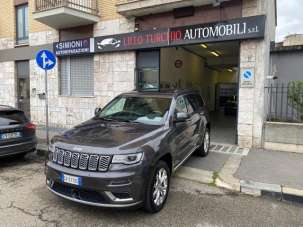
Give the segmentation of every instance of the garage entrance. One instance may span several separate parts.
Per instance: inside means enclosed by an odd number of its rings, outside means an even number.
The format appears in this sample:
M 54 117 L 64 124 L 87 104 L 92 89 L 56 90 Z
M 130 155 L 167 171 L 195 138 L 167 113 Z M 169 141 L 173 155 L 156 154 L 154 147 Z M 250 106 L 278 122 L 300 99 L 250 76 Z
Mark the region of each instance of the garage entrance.
M 200 91 L 210 112 L 212 127 L 211 137 L 213 143 L 236 144 L 237 134 L 238 91 L 239 48 L 240 44 L 237 40 L 230 42 L 204 43 L 203 44 L 182 46 L 165 48 L 149 51 L 141 51 L 137 53 L 137 88 L 143 90 L 161 90 L 182 89 L 191 88 Z

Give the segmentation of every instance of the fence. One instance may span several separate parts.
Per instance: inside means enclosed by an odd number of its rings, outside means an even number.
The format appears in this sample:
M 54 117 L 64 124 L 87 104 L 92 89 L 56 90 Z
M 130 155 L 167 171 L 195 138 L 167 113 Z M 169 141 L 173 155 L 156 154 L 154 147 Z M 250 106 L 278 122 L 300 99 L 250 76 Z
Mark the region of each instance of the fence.
M 303 123 L 303 81 L 293 81 L 287 84 L 280 84 L 274 85 L 272 84 L 266 87 L 265 88 L 265 94 L 267 98 L 267 102 L 268 107 L 267 112 L 267 120 L 270 121 L 294 122 L 299 123 Z
M 36 8 L 36 12 L 38 12 L 52 9 L 60 7 L 66 7 L 74 9 L 96 15 L 98 14 L 98 0 L 36 0 L 35 3 Z

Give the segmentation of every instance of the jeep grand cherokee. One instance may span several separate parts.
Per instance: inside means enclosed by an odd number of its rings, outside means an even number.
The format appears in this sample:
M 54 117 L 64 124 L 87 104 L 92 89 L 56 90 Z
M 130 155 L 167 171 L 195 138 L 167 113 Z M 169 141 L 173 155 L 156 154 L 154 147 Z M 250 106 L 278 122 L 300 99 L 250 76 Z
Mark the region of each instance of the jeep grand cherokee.
M 205 156 L 209 153 L 210 137 L 210 127 L 207 110 L 201 97 L 198 92 L 185 90 L 169 92 L 133 92 L 121 94 L 102 109 L 96 109 L 95 117 L 52 139 L 50 147 L 49 158 L 46 164 L 46 180 L 48 189 L 60 197 L 88 205 L 107 207 L 127 207 L 141 205 L 149 212 L 157 212 L 162 209 L 167 199 L 170 183 L 170 175 L 195 151 L 201 156 Z

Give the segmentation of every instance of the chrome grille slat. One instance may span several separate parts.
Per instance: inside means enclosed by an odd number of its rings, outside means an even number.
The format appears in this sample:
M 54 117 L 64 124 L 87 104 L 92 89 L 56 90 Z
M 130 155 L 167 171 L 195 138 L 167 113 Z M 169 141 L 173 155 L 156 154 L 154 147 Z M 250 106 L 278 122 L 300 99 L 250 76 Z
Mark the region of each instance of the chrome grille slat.
M 98 169 L 100 171 L 107 171 L 109 166 L 110 160 L 110 156 L 100 156 L 99 164 Z
M 66 150 L 59 148 L 56 147 L 54 152 L 53 153 L 52 160 L 53 162 L 66 167 L 83 170 L 104 172 L 108 170 L 111 160 L 111 156 L 106 155 L 88 154 L 75 152 Z
M 64 166 L 69 167 L 71 163 L 71 152 L 69 151 L 65 151 L 64 158 Z
M 79 159 L 80 155 L 79 153 L 73 153 L 72 156 L 71 163 L 71 167 L 74 168 L 78 168 Z
M 98 155 L 90 155 L 88 167 L 88 169 L 92 171 L 96 171 L 97 170 L 99 157 Z
M 79 168 L 83 170 L 86 170 L 88 166 L 89 155 L 85 154 L 81 154 L 80 157 L 79 164 Z
M 60 149 L 58 149 L 57 156 L 57 160 L 58 164 L 62 165 L 64 161 L 64 150 Z

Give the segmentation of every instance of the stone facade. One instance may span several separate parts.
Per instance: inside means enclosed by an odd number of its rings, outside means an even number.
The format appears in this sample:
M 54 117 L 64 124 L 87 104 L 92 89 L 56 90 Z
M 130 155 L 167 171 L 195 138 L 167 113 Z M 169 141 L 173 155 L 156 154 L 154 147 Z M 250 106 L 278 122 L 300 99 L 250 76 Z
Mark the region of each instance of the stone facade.
M 0 41 L 0 50 L 8 49 L 13 48 L 14 48 L 14 39 L 12 38 L 1 38 Z
M 49 121 L 51 127 L 69 128 L 93 117 L 95 107 L 102 107 L 119 94 L 123 92 L 129 91 L 134 89 L 134 72 L 136 60 L 135 52 L 124 52 L 118 53 L 99 54 L 94 56 L 94 96 L 90 97 L 59 96 L 59 77 L 58 66 L 49 72 L 48 76 L 49 88 Z M 33 59 L 30 64 L 31 98 L 31 118 L 37 125 L 45 125 L 45 100 L 39 98 L 38 94 L 44 92 L 44 71 L 38 68 Z M 95 25 L 95 36 L 109 34 L 125 32 L 133 30 L 134 25 L 132 21 L 128 21 L 120 19 L 102 22 Z M 56 32 L 39 32 L 30 35 L 30 43 L 40 44 L 51 43 L 58 38 Z
M 70 97 L 60 96 L 59 93 L 58 67 L 50 71 L 48 75 L 48 79 L 49 85 L 48 89 L 49 93 L 49 119 L 51 127 L 69 128 L 86 120 L 92 117 L 94 113 L 94 109 L 99 106 L 102 107 L 118 94 L 134 89 L 134 76 L 135 54 L 134 52 L 123 52 L 125 53 L 120 53 L 96 55 L 94 59 L 95 70 L 94 71 L 95 78 L 94 89 L 94 97 Z M 31 77 L 31 115 L 32 119 L 37 125 L 45 125 L 45 99 L 40 99 L 38 94 L 44 92 L 44 71 L 38 68 L 34 60 L 30 61 Z M 120 66 L 116 66 L 118 61 Z M 34 89 L 36 92 L 32 93 Z
M 59 32 L 55 30 L 50 30 L 48 31 L 34 32 L 29 34 L 29 45 L 32 46 L 36 46 L 41 45 L 48 44 L 59 41 Z
M 132 32 L 134 31 L 135 23 L 134 19 L 130 19 L 130 20 L 121 17 L 121 18 L 113 20 L 109 20 L 103 21 L 98 22 L 94 27 L 94 36 L 101 36 L 117 34 L 122 33 Z
M 0 62 L 0 82 L 1 80 L 0 87 L 0 104 L 4 105 L 15 106 L 16 104 L 16 99 L 15 72 L 15 67 L 14 62 Z
M 119 93 L 132 90 L 134 87 L 135 81 L 136 55 L 134 51 L 116 53 L 94 54 L 94 95 L 91 97 L 68 97 L 59 95 L 59 71 L 57 65 L 49 74 L 49 104 L 50 126 L 64 128 L 69 128 L 92 117 L 96 106 L 103 106 Z M 276 0 L 243 0 L 242 11 L 243 17 L 265 14 L 267 16 L 266 23 L 266 34 L 264 40 L 257 40 L 241 41 L 240 50 L 240 71 L 246 68 L 254 68 L 255 74 L 255 88 L 240 88 L 239 95 L 238 138 L 239 145 L 243 147 L 261 147 L 263 143 L 263 127 L 266 115 L 264 97 L 264 89 L 265 79 L 269 72 L 269 59 L 270 41 L 274 40 L 274 23 L 275 17 L 273 8 Z M 131 32 L 135 31 L 135 23 L 134 19 L 127 19 L 117 14 L 116 1 L 100 0 L 100 21 L 94 25 L 93 37 L 100 36 Z M 34 59 L 30 59 L 30 75 L 31 117 L 34 122 L 39 125 L 45 125 L 45 100 L 39 98 L 39 94 L 44 93 L 44 71 L 39 69 L 36 64 Z M 16 102 L 16 91 L 15 66 L 14 62 L 0 62 L 0 103 L 15 106 Z M 33 20 L 31 13 L 29 19 L 30 21 L 29 45 L 34 46 L 53 43 L 59 40 L 59 32 Z M 15 42 L 15 29 L 13 23 L 3 25 L 0 29 L 0 50 L 14 48 Z M 14 9 L 12 1 L 9 1 L 1 8 L 4 16 L 6 11 L 9 15 L 10 21 L 14 22 Z M 29 0 L 29 7 L 30 13 L 34 10 L 34 0 Z M 219 15 L 216 11 L 212 11 L 212 14 Z M 213 20 L 213 17 L 206 17 L 206 19 Z
M 269 59 L 270 41 L 274 41 L 274 37 L 275 19 L 274 14 L 271 9 L 274 5 L 274 0 L 265 1 L 259 0 L 243 0 L 243 8 L 242 12 L 244 16 L 263 15 L 267 15 L 266 26 L 266 32 L 264 40 L 258 40 L 242 41 L 240 47 L 240 72 L 246 68 L 253 68 L 255 73 L 255 83 L 254 88 L 240 88 L 239 93 L 239 102 L 238 125 L 238 144 L 242 147 L 262 147 L 263 143 L 263 126 L 266 114 L 265 111 L 265 97 L 264 90 L 265 80 L 269 72 Z

